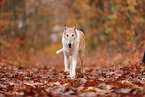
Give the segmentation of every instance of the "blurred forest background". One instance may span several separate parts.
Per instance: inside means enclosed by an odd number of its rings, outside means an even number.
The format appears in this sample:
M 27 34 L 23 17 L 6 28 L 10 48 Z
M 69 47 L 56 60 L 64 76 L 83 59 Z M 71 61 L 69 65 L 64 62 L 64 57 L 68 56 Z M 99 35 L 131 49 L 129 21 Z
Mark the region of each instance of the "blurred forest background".
M 1 55 L 5 56 L 10 54 L 14 54 L 19 51 L 25 52 L 25 54 L 34 53 L 46 53 L 44 54 L 50 53 L 55 54 L 56 50 L 62 47 L 61 41 L 61 37 L 63 30 L 65 24 L 70 27 L 77 23 L 77 28 L 84 32 L 86 37 L 86 52 L 95 51 L 98 49 L 103 50 L 105 49 L 108 52 L 116 51 L 119 52 L 133 52 L 140 49 L 144 49 L 143 47 L 145 43 L 145 1 L 143 0 L 0 0 L 0 51 Z
M 0 0 L 0 97 L 57 97 L 72 97 L 76 96 L 83 97 L 97 97 L 95 96 L 104 97 L 145 97 L 145 63 L 141 62 L 144 50 L 145 50 L 145 0 Z M 76 69 L 76 79 L 69 79 L 69 73 L 64 72 L 63 54 L 58 55 L 54 52 L 62 47 L 61 38 L 64 28 L 64 24 L 71 28 L 76 23 L 78 29 L 84 32 L 86 39 L 86 50 L 84 64 L 85 73 L 81 73 L 81 65 L 79 60 Z

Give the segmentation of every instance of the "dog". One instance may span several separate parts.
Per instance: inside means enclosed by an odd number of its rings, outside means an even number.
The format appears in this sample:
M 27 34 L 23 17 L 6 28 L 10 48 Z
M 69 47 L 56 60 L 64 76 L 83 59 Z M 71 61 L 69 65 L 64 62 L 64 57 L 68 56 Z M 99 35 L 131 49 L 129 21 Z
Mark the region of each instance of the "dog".
M 56 51 L 56 54 L 60 54 L 62 51 L 64 54 L 64 62 L 65 70 L 63 71 L 68 72 L 70 72 L 70 76 L 71 78 L 75 78 L 76 72 L 75 74 L 77 62 L 77 59 L 78 55 L 81 61 L 81 73 L 84 73 L 84 60 L 85 44 L 85 37 L 84 33 L 76 28 L 76 24 L 75 23 L 74 27 L 66 27 L 66 25 L 65 23 L 64 30 L 62 37 L 62 40 L 63 48 L 59 50 Z M 68 66 L 70 63 L 70 69 L 69 71 Z

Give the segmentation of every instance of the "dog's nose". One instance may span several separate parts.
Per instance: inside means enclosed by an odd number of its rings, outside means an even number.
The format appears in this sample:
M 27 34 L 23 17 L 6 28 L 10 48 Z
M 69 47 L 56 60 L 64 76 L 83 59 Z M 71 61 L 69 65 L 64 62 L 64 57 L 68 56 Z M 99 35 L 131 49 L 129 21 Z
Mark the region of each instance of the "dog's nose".
M 68 44 L 69 48 L 71 48 L 71 43 Z

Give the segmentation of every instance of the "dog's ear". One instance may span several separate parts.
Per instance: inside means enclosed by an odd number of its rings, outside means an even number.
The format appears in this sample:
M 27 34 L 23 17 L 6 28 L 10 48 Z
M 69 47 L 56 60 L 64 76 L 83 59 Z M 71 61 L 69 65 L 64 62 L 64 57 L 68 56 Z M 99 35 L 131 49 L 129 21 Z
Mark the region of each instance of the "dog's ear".
M 66 32 L 66 23 L 64 26 L 64 32 Z
M 75 33 L 77 28 L 76 24 L 75 23 L 74 28 Z

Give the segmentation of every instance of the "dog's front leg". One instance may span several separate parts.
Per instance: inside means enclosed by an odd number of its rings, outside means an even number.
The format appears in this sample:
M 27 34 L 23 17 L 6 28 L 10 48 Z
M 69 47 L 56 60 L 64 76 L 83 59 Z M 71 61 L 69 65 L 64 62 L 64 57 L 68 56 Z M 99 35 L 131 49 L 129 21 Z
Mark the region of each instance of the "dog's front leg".
M 68 66 L 69 60 L 69 56 L 66 56 L 64 53 L 64 59 L 65 71 L 63 72 L 69 72 Z
M 70 66 L 71 64 L 70 71 L 70 76 L 71 78 L 75 78 L 76 72 L 75 74 L 76 70 L 77 59 L 77 55 L 73 55 L 71 58 L 71 62 Z
M 68 57 L 70 58 L 70 76 L 72 79 L 72 56 Z

